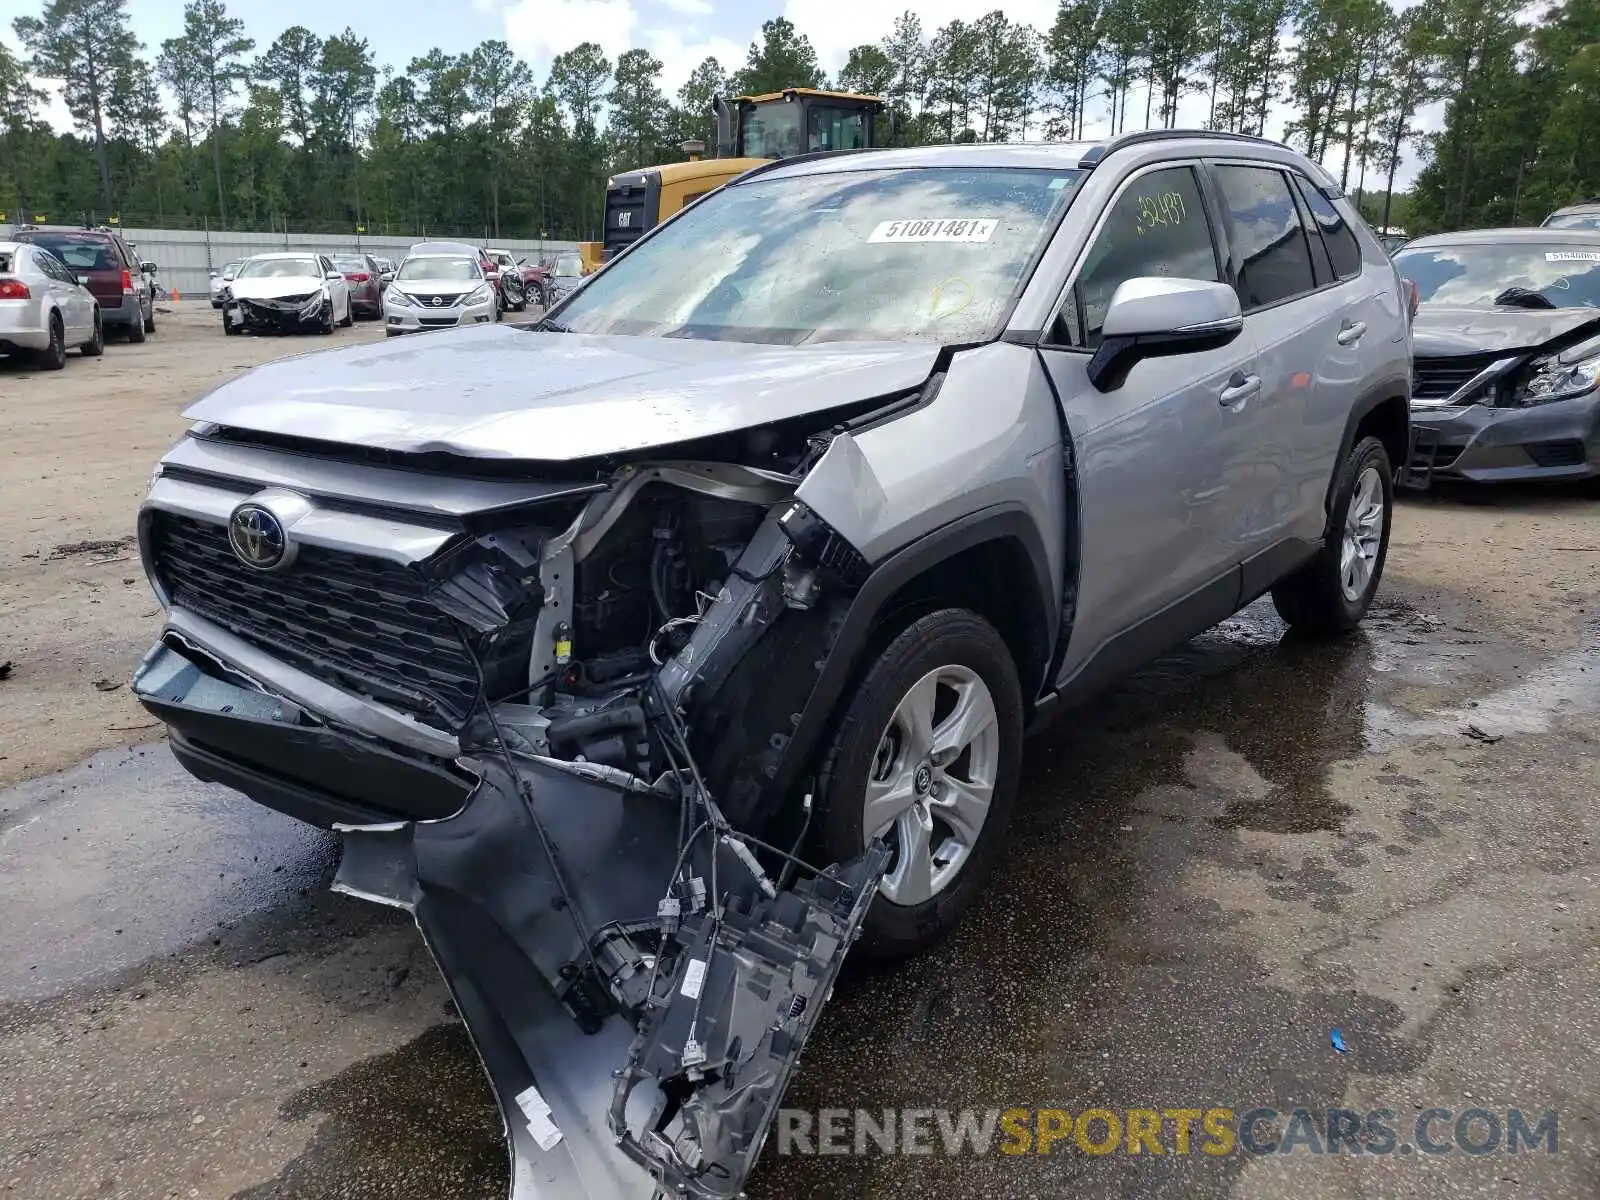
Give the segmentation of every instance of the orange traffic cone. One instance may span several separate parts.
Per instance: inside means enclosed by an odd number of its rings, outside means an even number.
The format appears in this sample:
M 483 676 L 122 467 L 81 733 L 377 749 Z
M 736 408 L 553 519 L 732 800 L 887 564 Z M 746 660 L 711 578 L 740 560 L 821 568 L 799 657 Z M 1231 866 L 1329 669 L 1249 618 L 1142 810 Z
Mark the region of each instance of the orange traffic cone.
M 170 294 L 170 300 L 177 303 L 180 299 L 179 289 L 173 288 Z

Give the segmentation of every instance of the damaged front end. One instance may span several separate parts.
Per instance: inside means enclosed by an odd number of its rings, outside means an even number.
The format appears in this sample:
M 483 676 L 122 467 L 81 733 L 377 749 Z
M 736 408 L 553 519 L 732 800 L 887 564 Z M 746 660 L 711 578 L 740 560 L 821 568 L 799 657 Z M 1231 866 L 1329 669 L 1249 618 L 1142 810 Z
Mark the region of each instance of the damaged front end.
M 505 479 L 452 484 L 424 512 L 396 507 L 393 463 L 338 467 L 346 494 L 330 502 L 318 487 L 335 468 L 296 448 L 211 425 L 170 454 L 140 517 L 141 546 L 169 623 L 134 680 L 139 698 L 170 727 L 173 750 L 194 773 L 341 832 L 346 846 L 335 889 L 412 912 L 478 1048 L 505 1115 L 515 1197 L 737 1196 L 891 857 L 880 842 L 852 861 L 817 867 L 802 860 L 815 781 L 791 740 L 865 563 L 795 495 L 827 441 L 802 437 L 787 455 L 765 445 L 761 467 L 708 458 L 608 464 L 603 474 L 534 485 Z

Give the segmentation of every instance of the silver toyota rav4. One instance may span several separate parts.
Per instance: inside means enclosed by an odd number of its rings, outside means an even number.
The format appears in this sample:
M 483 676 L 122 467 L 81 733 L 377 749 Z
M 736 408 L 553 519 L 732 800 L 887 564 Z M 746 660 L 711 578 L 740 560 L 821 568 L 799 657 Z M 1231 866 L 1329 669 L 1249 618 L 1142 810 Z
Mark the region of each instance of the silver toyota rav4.
M 798 157 L 754 170 L 650 232 L 530 329 L 488 326 L 280 360 L 223 385 L 187 410 L 195 427 L 165 458 L 140 514 L 140 545 L 167 619 L 134 684 L 188 770 L 344 835 L 338 890 L 411 911 L 440 966 L 501 1099 L 518 1197 L 737 1196 L 851 943 L 878 957 L 919 951 L 959 919 L 1003 851 L 1026 730 L 1268 591 L 1288 624 L 1320 633 L 1352 629 L 1378 587 L 1388 543 L 1394 468 L 1408 453 L 1409 328 L 1396 268 L 1323 170 L 1279 145 L 1233 136 L 1159 132 L 1094 144 L 923 148 Z

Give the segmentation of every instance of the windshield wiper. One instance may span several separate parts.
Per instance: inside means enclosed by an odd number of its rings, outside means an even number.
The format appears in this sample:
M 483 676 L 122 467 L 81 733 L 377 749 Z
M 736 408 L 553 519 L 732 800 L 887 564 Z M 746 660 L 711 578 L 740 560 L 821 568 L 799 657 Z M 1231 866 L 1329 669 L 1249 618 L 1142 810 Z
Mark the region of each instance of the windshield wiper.
M 568 326 L 558 321 L 545 317 L 529 327 L 531 330 L 541 332 L 570 333 L 573 332 Z
M 1497 306 L 1510 306 L 1534 309 L 1554 309 L 1558 306 L 1547 297 L 1538 291 L 1515 285 L 1507 288 L 1493 298 L 1492 303 Z

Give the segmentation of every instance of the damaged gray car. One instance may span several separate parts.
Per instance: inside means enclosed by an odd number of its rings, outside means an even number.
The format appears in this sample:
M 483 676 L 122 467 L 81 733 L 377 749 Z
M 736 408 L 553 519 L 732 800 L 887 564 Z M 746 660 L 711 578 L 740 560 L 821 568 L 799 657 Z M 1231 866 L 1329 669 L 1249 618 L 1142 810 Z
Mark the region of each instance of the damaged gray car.
M 1417 439 L 1408 477 L 1424 483 L 1436 477 L 1481 482 L 1584 479 L 1600 475 L 1600 230 L 1545 228 L 1465 231 L 1416 239 L 1395 257 L 1398 270 L 1416 283 L 1420 300 L 1414 330 L 1415 369 L 1411 412 Z
M 412 912 L 481 1054 L 506 1120 L 515 1197 L 738 1196 L 851 946 L 884 958 L 918 952 L 957 922 L 994 866 L 1014 806 L 1024 732 L 1267 591 L 1291 625 L 1322 632 L 1352 629 L 1378 588 L 1388 543 L 1394 468 L 1406 450 L 1409 335 L 1399 275 L 1325 172 L 1289 150 L 1249 138 L 1160 132 L 1072 146 L 969 146 L 800 157 L 755 170 L 644 236 L 533 328 L 489 326 L 299 357 L 255 368 L 192 405 L 193 429 L 164 458 L 139 516 L 140 548 L 167 620 L 134 685 L 189 771 L 343 834 L 338 890 Z

